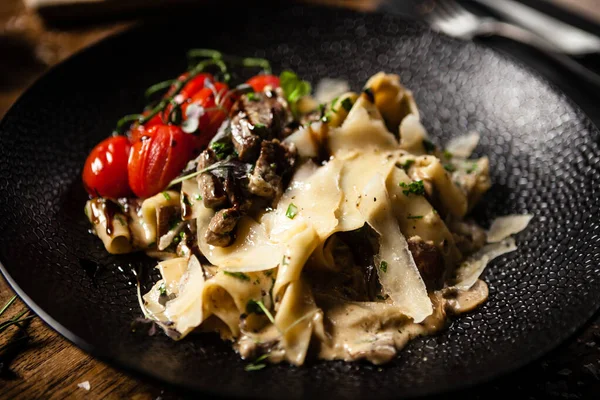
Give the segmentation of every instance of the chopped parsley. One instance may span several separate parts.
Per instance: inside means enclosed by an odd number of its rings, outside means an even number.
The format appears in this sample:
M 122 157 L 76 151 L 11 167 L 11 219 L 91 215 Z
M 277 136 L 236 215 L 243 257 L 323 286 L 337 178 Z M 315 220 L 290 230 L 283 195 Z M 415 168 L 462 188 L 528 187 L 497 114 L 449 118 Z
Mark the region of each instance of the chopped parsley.
M 421 219 L 424 217 L 421 215 L 411 215 L 407 216 L 407 219 Z
M 168 192 L 165 191 L 163 192 L 162 193 L 166 200 L 171 200 L 171 197 Z
M 425 191 L 424 185 L 422 180 L 418 180 L 418 181 L 411 182 L 410 184 L 406 184 L 405 182 L 401 182 L 400 181 L 399 186 L 406 189 L 402 191 L 404 195 L 408 196 L 409 194 L 422 195 L 426 192 Z
M 385 261 L 381 261 L 380 266 L 380 270 L 385 273 L 387 272 L 388 267 L 388 263 Z
M 218 142 L 214 142 L 211 144 L 211 148 L 214 152 L 217 159 L 221 160 L 227 157 L 232 151 L 232 147 L 231 143 Z
M 159 287 L 158 289 L 160 294 L 160 296 L 166 296 L 167 292 L 166 291 L 166 287 L 164 281 Z
M 285 266 L 289 264 L 288 257 L 284 255 L 282 259 L 281 264 L 283 266 Z
M 422 144 L 424 148 L 427 153 L 431 153 L 431 152 L 435 151 L 436 147 L 432 142 L 426 139 L 423 139 Z
M 443 165 L 444 169 L 449 172 L 453 172 L 457 169 L 451 164 L 446 163 L 446 164 Z
M 341 105 L 345 110 L 349 112 L 351 109 L 353 105 L 351 100 L 349 99 L 351 98 L 344 98 L 346 99 L 342 100 Z
M 260 100 L 256 93 L 252 92 L 251 92 L 247 94 L 247 96 L 248 100 L 256 102 Z
M 298 212 L 298 210 L 297 206 L 292 203 L 290 203 L 286 211 L 286 217 L 291 218 L 289 219 L 294 219 Z
M 476 162 L 473 162 L 470 167 L 465 172 L 469 174 L 474 172 L 477 171 L 478 166 Z
M 404 163 L 400 164 L 398 164 L 398 166 L 406 171 L 410 168 L 411 165 L 415 163 L 415 160 L 413 159 L 407 159 Z
M 244 273 L 240 272 L 237 272 L 223 271 L 224 274 L 228 276 L 230 276 L 239 279 L 243 281 L 250 281 L 250 277 Z
M 262 129 L 266 127 L 266 125 L 261 123 L 256 123 L 258 124 L 254 124 L 254 128 L 257 129 Z
M 452 153 L 447 150 L 444 150 L 443 152 L 443 156 L 449 160 L 452 159 L 453 155 Z
M 201 195 L 199 194 L 198 194 L 194 197 L 196 198 L 194 199 L 199 201 L 203 199 Z

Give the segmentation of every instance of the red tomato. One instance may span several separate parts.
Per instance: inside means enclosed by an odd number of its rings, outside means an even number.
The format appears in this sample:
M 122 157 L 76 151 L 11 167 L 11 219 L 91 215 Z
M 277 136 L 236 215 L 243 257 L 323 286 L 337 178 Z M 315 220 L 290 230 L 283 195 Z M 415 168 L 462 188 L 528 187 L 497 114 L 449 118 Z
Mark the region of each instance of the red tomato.
M 188 99 L 197 93 L 205 87 L 206 81 L 208 81 L 213 84 L 216 82 L 212 74 L 206 73 L 200 73 L 193 78 L 186 84 L 184 86 L 179 93 L 184 99 Z
M 121 136 L 107 138 L 96 146 L 90 153 L 85 163 L 82 175 L 85 187 L 89 194 L 93 196 L 99 196 L 112 198 L 125 197 L 132 194 L 128 182 L 128 160 L 131 145 L 126 137 Z
M 149 121 L 142 125 L 140 125 L 136 122 L 132 127 L 128 133 L 128 136 L 131 143 L 135 143 L 137 141 L 143 136 L 145 135 L 147 130 L 151 127 L 157 125 L 162 125 L 163 123 L 160 113 L 152 117 Z M 147 111 L 142 114 L 146 115 L 150 112 Z
M 270 86 L 274 88 L 280 87 L 280 81 L 279 77 L 272 75 L 267 75 L 263 74 L 261 75 L 257 75 L 249 79 L 246 83 L 252 87 L 255 92 L 262 92 L 266 86 Z
M 186 119 L 186 111 L 190 104 L 196 104 L 205 108 L 205 113 L 199 119 L 198 133 L 196 139 L 199 147 L 204 148 L 216 133 L 218 129 L 226 118 L 233 105 L 233 101 L 231 96 L 227 96 L 228 88 L 226 84 L 217 81 L 212 88 L 207 87 L 202 89 L 192 97 L 188 103 L 182 104 L 182 114 Z
M 128 166 L 129 185 L 135 194 L 141 198 L 148 198 L 165 189 L 169 182 L 175 178 L 198 151 L 194 136 L 183 132 L 180 127 L 172 125 L 155 125 L 147 130 L 145 134 L 146 138 L 136 142 L 131 149 Z

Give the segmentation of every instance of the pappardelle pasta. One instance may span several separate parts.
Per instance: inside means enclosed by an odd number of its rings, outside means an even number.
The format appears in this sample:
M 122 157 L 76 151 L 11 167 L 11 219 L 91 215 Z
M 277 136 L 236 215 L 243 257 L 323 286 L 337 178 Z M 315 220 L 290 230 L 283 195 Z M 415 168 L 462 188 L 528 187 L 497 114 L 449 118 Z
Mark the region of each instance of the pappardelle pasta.
M 313 97 L 310 84 L 289 71 L 272 76 L 269 63 L 264 59 L 230 57 L 214 50 L 191 50 L 191 68 L 179 78 L 152 86 L 147 93 L 150 97 L 162 94 L 143 113 L 123 118 L 114 135 L 92 151 L 84 169 L 84 183 L 91 197 L 84 208 L 94 230 L 110 254 L 144 251 L 157 259 L 161 278 L 139 301 L 145 317 L 159 325 L 176 341 L 194 332 L 217 332 L 245 358 L 302 365 L 307 357 L 348 360 L 365 359 L 377 364 L 391 360 L 410 339 L 442 330 L 450 316 L 470 311 L 487 299 L 488 287 L 479 278 L 489 260 L 516 249 L 512 235 L 526 228 L 531 215 L 515 215 L 498 218 L 487 232 L 467 216 L 490 186 L 488 157 L 470 158 L 480 138 L 475 132 L 456 138 L 442 148 L 428 136 L 411 91 L 401 85 L 399 75 L 377 73 L 368 80 L 360 93 L 352 92 L 343 81 L 323 80 Z M 230 89 L 231 84 L 255 67 L 263 71 Z M 232 66 L 243 72 L 231 73 Z

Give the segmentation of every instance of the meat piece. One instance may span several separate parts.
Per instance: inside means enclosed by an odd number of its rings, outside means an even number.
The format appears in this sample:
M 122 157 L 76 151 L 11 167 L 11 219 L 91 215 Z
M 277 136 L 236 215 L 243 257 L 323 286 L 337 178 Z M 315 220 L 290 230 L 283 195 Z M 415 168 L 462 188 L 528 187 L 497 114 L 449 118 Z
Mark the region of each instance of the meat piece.
M 288 113 L 285 102 L 281 100 L 275 92 L 268 93 L 255 93 L 251 96 L 245 95 L 236 103 L 233 109 L 234 116 L 231 122 L 232 141 L 235 149 L 239 156 L 240 160 L 247 162 L 251 162 L 257 159 L 260 148 L 260 142 L 264 139 L 280 138 L 288 119 Z
M 232 142 L 240 160 L 247 162 L 251 162 L 255 160 L 260 148 L 261 138 L 254 133 L 254 126 L 248 121 L 247 116 L 242 110 L 238 114 L 234 115 L 231 121 Z
M 413 236 L 407 240 L 409 249 L 412 255 L 416 265 L 425 283 L 428 290 L 436 290 L 442 288 L 444 283 L 444 274 L 445 270 L 444 265 L 444 260 L 441 251 L 436 247 L 432 241 L 423 241 L 421 237 L 417 236 Z
M 238 210 L 234 208 L 229 208 L 218 211 L 212 218 L 207 229 L 218 234 L 223 234 L 232 232 L 235 228 L 240 217 L 241 216 Z
M 236 178 L 233 173 L 228 173 L 223 182 L 223 187 L 231 205 L 242 213 L 246 213 L 250 208 L 252 204 L 247 189 L 247 179 Z
M 157 238 L 161 237 L 168 232 L 175 225 L 182 220 L 180 219 L 179 208 L 175 206 L 163 206 L 157 209 Z
M 205 208 L 217 208 L 223 206 L 227 200 L 227 196 L 225 192 L 222 184 L 217 177 L 208 172 L 201 174 L 198 178 L 198 184 Z M 198 170 L 204 169 L 216 162 L 216 158 L 213 151 L 211 149 L 207 149 L 200 155 L 198 163 Z
M 208 244 L 219 247 L 226 247 L 230 245 L 233 241 L 233 237 L 230 233 L 222 234 L 218 234 L 209 230 L 207 230 L 205 234 L 205 239 Z
M 217 212 L 212 218 L 205 235 L 206 242 L 214 246 L 225 247 L 231 243 L 233 236 L 232 234 L 241 216 L 240 212 L 235 208 L 228 208 Z
M 295 148 L 284 144 L 275 139 L 271 140 L 262 141 L 260 154 L 253 171 L 249 179 L 248 190 L 253 194 L 277 202 L 283 192 L 283 179 L 289 174 L 296 162 L 296 152 Z

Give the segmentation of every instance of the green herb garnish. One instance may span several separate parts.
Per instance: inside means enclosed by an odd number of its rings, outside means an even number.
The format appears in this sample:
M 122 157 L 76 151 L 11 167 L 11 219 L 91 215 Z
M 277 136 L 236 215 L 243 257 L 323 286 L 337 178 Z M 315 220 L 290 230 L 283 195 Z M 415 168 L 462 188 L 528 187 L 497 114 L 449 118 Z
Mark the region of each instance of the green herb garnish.
M 422 143 L 424 148 L 427 153 L 432 153 L 436 148 L 435 144 L 434 144 L 430 141 L 426 139 L 423 139 Z
M 446 163 L 446 164 L 443 165 L 444 169 L 449 172 L 453 172 L 457 169 L 451 164 Z
M 197 201 L 203 200 L 202 196 L 199 194 L 198 193 L 195 197 L 195 200 L 199 200 Z
M 408 196 L 409 194 L 422 195 L 426 192 L 425 191 L 424 185 L 422 180 L 418 180 L 413 182 L 409 184 L 404 183 L 406 182 L 401 182 L 400 181 L 399 186 L 406 189 L 402 191 L 404 195 Z
M 255 360 L 250 364 L 249 364 L 245 367 L 245 371 L 253 371 L 260 370 L 266 367 L 266 363 L 261 363 L 271 355 L 267 353 L 262 355 Z
M 161 296 L 165 296 L 167 295 L 165 283 L 164 282 L 159 286 L 158 290 Z
M 424 217 L 421 215 L 411 215 L 407 216 L 407 219 L 421 219 Z
M 162 193 L 166 200 L 171 200 L 171 198 L 169 194 L 170 193 L 168 193 L 164 191 Z
M 477 171 L 478 165 L 476 162 L 473 162 L 470 167 L 466 170 L 466 173 L 469 174 L 474 172 Z
M 230 276 L 239 279 L 243 281 L 250 281 L 250 277 L 244 273 L 240 272 L 237 272 L 223 271 L 224 274 L 228 276 Z
M 248 100 L 256 102 L 260 100 L 256 93 L 255 92 L 251 92 L 246 95 L 248 99 Z
M 415 160 L 413 159 L 407 159 L 404 163 L 400 164 L 398 164 L 398 166 L 406 171 L 410 168 L 411 165 L 415 163 Z
M 446 159 L 450 160 L 451 158 L 452 160 L 453 154 L 447 150 L 445 150 L 443 151 L 443 155 Z
M 388 263 L 385 261 L 381 261 L 380 266 L 380 270 L 385 273 L 387 272 L 388 267 Z
M 232 152 L 233 148 L 231 143 L 219 142 L 214 142 L 211 144 L 211 148 L 215 154 L 215 155 L 219 161 L 225 158 Z
M 293 71 L 285 70 L 280 75 L 280 85 L 283 91 L 285 98 L 290 106 L 291 111 L 295 116 L 297 113 L 297 102 L 303 97 L 310 94 L 312 89 L 310 83 L 300 79 Z
M 294 219 L 298 212 L 298 210 L 297 206 L 292 203 L 290 203 L 286 211 L 286 217 L 291 218 L 289 219 Z

